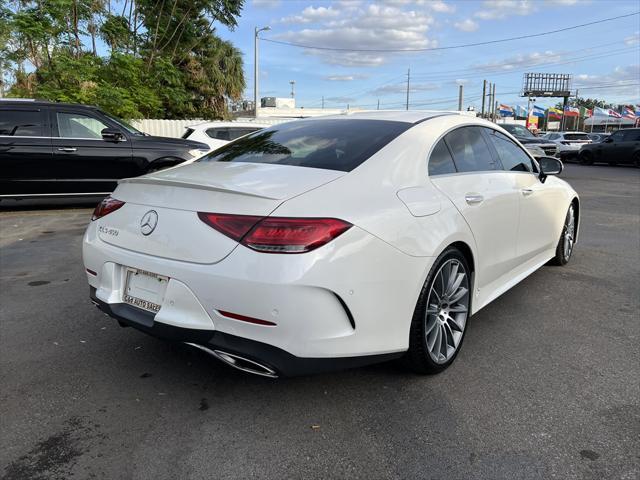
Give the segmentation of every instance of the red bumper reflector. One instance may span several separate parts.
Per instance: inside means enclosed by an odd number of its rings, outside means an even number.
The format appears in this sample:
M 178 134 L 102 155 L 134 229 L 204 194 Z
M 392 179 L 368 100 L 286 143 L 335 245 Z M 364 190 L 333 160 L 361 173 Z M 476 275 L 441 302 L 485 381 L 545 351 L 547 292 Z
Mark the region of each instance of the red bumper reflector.
M 269 321 L 258 319 L 237 314 L 229 312 L 218 310 L 220 314 L 226 317 L 246 322 L 260 325 L 273 326 L 277 325 L 276 323 Z
M 97 276 L 97 273 L 95 271 L 88 269 L 86 269 L 86 272 L 94 276 Z

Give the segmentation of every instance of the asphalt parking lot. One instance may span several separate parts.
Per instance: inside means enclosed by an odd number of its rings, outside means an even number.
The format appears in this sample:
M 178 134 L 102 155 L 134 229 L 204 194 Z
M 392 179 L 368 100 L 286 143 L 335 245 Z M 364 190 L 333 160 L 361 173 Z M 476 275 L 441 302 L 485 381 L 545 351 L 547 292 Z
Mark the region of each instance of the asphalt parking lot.
M 389 364 L 302 378 L 271 380 L 240 373 L 189 347 L 166 343 L 130 329 L 123 329 L 92 306 L 81 260 L 81 239 L 92 209 L 69 201 L 53 208 L 13 203 L 0 203 L 0 411 L 1 425 L 0 472 L 5 479 L 110 478 L 161 479 L 239 478 L 316 479 L 338 478 L 477 479 L 638 479 L 640 470 L 640 168 L 568 165 L 563 175 L 582 196 L 581 238 L 567 267 L 544 267 L 472 318 L 462 351 L 452 367 L 438 376 L 416 376 Z

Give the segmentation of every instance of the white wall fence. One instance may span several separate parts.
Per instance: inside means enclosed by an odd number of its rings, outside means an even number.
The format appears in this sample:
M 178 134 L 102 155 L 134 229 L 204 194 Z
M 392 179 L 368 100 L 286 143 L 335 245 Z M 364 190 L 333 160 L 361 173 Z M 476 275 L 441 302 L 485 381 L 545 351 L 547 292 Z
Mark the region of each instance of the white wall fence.
M 177 138 L 181 137 L 184 133 L 186 127 L 195 124 L 202 123 L 202 120 L 175 120 L 153 119 L 144 119 L 140 120 L 135 120 L 131 121 L 132 125 L 143 132 L 156 136 L 172 137 Z
M 184 134 L 186 128 L 190 126 L 205 122 L 206 121 L 201 119 L 179 120 L 153 119 L 142 119 L 138 120 L 132 120 L 131 124 L 140 131 L 156 136 L 179 138 Z M 292 118 L 276 118 L 260 117 L 257 121 L 262 124 L 267 124 L 271 125 L 293 120 Z M 244 122 L 254 122 L 255 118 L 243 118 L 237 120 Z M 218 123 L 214 121 L 213 123 Z

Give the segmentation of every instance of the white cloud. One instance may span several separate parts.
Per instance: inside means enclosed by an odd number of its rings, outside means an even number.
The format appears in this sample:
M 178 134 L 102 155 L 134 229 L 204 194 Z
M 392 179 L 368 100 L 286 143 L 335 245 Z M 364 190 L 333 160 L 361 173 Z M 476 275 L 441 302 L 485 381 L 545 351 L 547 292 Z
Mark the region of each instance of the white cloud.
M 279 7 L 283 1 L 279 0 L 252 0 L 252 6 L 256 7 L 257 8 L 266 8 L 270 9 Z
M 399 5 L 403 6 L 407 5 L 412 6 L 423 6 L 435 12 L 442 13 L 453 13 L 455 10 L 455 6 L 446 3 L 442 0 L 386 0 L 384 3 L 392 5 Z
M 624 43 L 629 46 L 632 46 L 640 44 L 640 32 L 635 32 L 634 34 L 624 38 Z
M 544 2 L 539 0 L 485 0 L 482 4 L 481 9 L 474 13 L 475 17 L 482 20 L 498 20 L 507 18 L 513 16 L 527 16 L 539 11 L 541 8 L 566 7 L 573 6 L 579 3 L 589 3 L 590 0 L 544 0 Z
M 368 76 L 367 75 L 359 74 L 352 74 L 348 75 L 333 75 L 325 76 L 324 79 L 330 81 L 344 82 L 368 78 Z
M 531 67 L 537 65 L 557 62 L 561 61 L 565 58 L 565 54 L 562 52 L 549 51 L 538 52 L 534 52 L 526 54 L 517 54 L 499 61 L 493 61 L 474 65 L 475 68 L 482 71 L 506 71 L 515 69 L 519 67 Z
M 337 17 L 340 13 L 331 7 L 319 7 L 315 8 L 312 6 L 308 6 L 298 15 L 293 15 L 280 19 L 280 23 L 301 24 L 314 23 L 321 22 L 325 20 Z
M 344 96 L 336 96 L 332 97 L 329 97 L 324 99 L 328 102 L 345 104 L 347 103 L 351 103 L 355 101 L 355 98 Z
M 507 17 L 515 15 L 520 16 L 527 16 L 537 10 L 537 6 L 533 0 L 484 0 L 481 10 L 477 11 L 474 15 L 476 17 L 483 20 L 490 20 L 503 19 Z
M 373 95 L 380 96 L 396 94 L 402 93 L 406 93 L 406 83 L 400 83 L 396 84 L 388 85 L 377 88 L 370 93 Z M 409 89 L 411 93 L 415 92 L 430 91 L 440 89 L 439 85 L 434 84 L 430 83 L 416 83 L 412 84 L 410 83 Z
M 454 23 L 454 27 L 459 30 L 463 31 L 468 32 L 476 31 L 479 27 L 478 23 L 471 19 L 468 18 L 464 20 L 457 22 Z
M 623 99 L 637 103 L 637 99 L 640 98 L 640 87 L 637 82 L 640 77 L 640 64 L 621 66 L 616 67 L 613 71 L 607 74 L 598 75 L 582 74 L 574 75 L 574 87 L 580 90 L 581 97 L 602 98 L 608 101 L 619 101 Z
M 346 5 L 344 10 L 334 4 L 329 8 L 323 9 L 332 11 L 330 19 L 326 11 L 319 27 L 286 32 L 277 36 L 278 39 L 304 45 L 313 45 L 341 49 L 383 50 L 394 49 L 415 49 L 435 47 L 437 43 L 426 35 L 434 20 L 433 16 L 423 11 L 405 10 L 393 6 L 372 4 L 361 6 Z M 370 52 L 362 51 L 355 52 L 324 50 L 311 48 L 304 50 L 306 54 L 317 56 L 327 63 L 335 65 L 360 66 L 377 66 L 385 63 L 391 54 L 374 51 Z M 299 15 L 304 16 L 304 10 Z

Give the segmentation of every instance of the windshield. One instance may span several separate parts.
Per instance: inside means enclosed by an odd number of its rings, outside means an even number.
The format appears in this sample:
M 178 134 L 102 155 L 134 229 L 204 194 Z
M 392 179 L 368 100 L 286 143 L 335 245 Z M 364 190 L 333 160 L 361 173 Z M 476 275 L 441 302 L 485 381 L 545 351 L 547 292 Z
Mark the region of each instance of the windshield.
M 300 120 L 278 125 L 252 133 L 232 142 L 197 160 L 199 162 L 239 162 L 276 164 L 335 170 L 348 172 L 354 169 L 399 135 L 413 125 L 408 122 L 354 119 L 344 119 Z
M 103 112 L 103 114 L 116 124 L 124 129 L 129 133 L 135 135 L 142 136 L 146 135 L 144 133 L 138 130 L 137 129 L 126 122 L 111 115 L 107 114 Z
M 535 135 L 529 130 L 525 127 L 521 125 L 511 124 L 499 125 L 514 136 L 528 137 L 535 138 Z
M 567 140 L 589 140 L 588 134 L 584 133 L 566 133 L 568 134 L 564 134 L 564 139 Z

